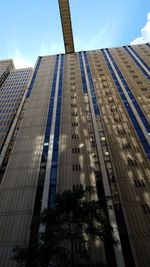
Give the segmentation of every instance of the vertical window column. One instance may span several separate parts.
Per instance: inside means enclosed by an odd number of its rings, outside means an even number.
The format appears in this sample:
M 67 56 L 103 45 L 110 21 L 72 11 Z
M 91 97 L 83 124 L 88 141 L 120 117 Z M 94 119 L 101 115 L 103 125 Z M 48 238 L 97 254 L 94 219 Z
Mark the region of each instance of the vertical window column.
M 50 176 L 52 164 L 53 152 L 54 143 L 55 129 L 56 115 L 57 105 L 58 93 L 59 89 L 60 69 L 61 56 L 57 54 L 56 59 L 56 60 L 53 79 L 49 108 L 47 118 L 47 122 L 46 126 L 44 142 L 43 150 L 42 159 L 46 164 L 46 170 L 44 184 L 43 194 L 42 201 L 41 210 L 48 208 L 49 204 L 49 200 L 50 182 Z
M 117 67 L 116 62 L 114 66 L 114 62 L 112 59 L 112 55 L 110 58 L 110 53 L 107 53 L 103 48 L 101 51 L 106 63 L 108 67 L 113 80 L 114 80 L 115 83 L 120 96 L 123 104 L 130 118 L 136 132 L 142 144 L 143 148 L 149 159 L 150 159 L 150 148 L 149 144 L 147 140 L 149 137 L 147 132 L 145 131 L 144 133 L 140 126 L 139 120 L 137 120 L 137 119 L 130 105 L 131 105 L 131 101 L 128 95 L 128 98 L 127 95 L 125 88 L 123 87 L 126 86 L 126 83 L 123 83 L 122 80 L 122 76 L 120 77 L 118 72 L 116 71 L 118 70 Z
M 35 82 L 36 76 L 39 69 L 41 63 L 42 57 L 39 57 L 38 60 L 36 67 L 34 71 L 34 73 L 29 87 L 26 98 L 29 98 L 32 91 L 33 86 Z
M 125 51 L 126 51 L 138 67 L 142 72 L 147 79 L 150 80 L 150 68 L 143 60 L 133 48 L 134 47 L 129 46 L 125 47 L 127 46 L 124 46 Z
M 107 173 L 105 164 L 102 150 L 102 146 L 100 140 L 97 122 L 96 120 L 101 117 L 100 116 L 100 111 L 96 96 L 95 89 L 93 83 L 87 56 L 86 52 L 82 52 L 82 59 L 84 71 L 84 73 L 89 99 L 90 106 L 93 125 L 98 154 L 99 161 L 101 169 L 103 184 L 105 195 L 106 197 L 110 196 L 110 199 L 106 202 L 108 214 L 111 227 L 114 229 L 113 235 L 115 239 L 119 241 L 119 245 L 118 246 L 114 246 L 114 250 L 116 258 L 117 266 L 124 267 L 124 259 L 121 244 L 116 218 L 114 210 L 113 201 L 112 203 L 110 187 Z M 111 207 L 108 205 L 111 205 L 112 209 L 108 208 Z
M 56 188 L 57 184 L 57 174 L 58 166 L 59 148 L 59 138 L 60 130 L 61 112 L 62 95 L 63 83 L 63 73 L 64 59 L 64 55 L 61 56 L 60 68 L 60 72 L 58 89 L 57 102 L 56 116 L 55 121 L 55 125 L 54 140 L 53 147 L 52 158 L 50 174 L 50 184 L 49 197 L 49 201 L 48 205 L 51 207 L 54 207 L 55 205 Z

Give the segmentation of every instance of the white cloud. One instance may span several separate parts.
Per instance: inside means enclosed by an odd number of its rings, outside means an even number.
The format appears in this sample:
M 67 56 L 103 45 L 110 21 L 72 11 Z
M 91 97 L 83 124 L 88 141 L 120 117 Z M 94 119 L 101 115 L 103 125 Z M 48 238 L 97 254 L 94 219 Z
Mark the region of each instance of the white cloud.
M 11 53 L 11 58 L 13 58 L 14 62 L 16 68 L 20 68 L 33 67 L 35 63 L 36 62 L 32 62 L 24 56 L 22 54 L 20 50 L 16 49 L 14 49 L 16 50 Z
M 12 58 L 14 62 L 16 68 L 21 68 L 34 67 L 36 58 L 35 60 L 29 56 L 28 58 L 27 55 L 24 55 L 20 48 L 20 45 L 18 43 L 17 38 L 18 40 L 18 35 L 16 29 L 14 28 L 8 44 L 8 53 L 7 58 Z
M 140 44 L 148 42 L 150 42 L 150 11 L 147 16 L 147 21 L 145 25 L 141 30 L 141 36 L 138 37 L 131 42 L 131 45 Z

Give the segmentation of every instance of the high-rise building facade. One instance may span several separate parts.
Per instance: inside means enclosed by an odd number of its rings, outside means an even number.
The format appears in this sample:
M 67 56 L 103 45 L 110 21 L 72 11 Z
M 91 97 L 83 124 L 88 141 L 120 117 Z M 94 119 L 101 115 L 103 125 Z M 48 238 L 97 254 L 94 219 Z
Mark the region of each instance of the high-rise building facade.
M 3 83 L 0 88 L 0 151 L 1 151 L 8 132 L 15 116 L 22 98 L 26 88 L 26 86 L 29 81 L 30 75 L 31 77 L 32 70 L 31 68 L 28 68 L 24 69 L 19 69 L 15 70 L 15 69 L 10 72 L 6 79 Z
M 32 68 L 17 69 L 16 70 L 12 59 L 8 60 L 1 60 L 0 63 L 0 184 L 5 170 L 6 166 L 5 162 L 7 162 L 7 155 L 9 155 L 10 149 L 10 142 L 13 143 L 12 138 L 12 133 L 13 133 L 17 123 L 19 115 L 23 105 L 25 96 L 29 85 L 32 73 Z M 7 149 L 9 145 L 9 150 Z
M 27 246 L 30 238 L 32 217 L 43 209 L 54 205 L 55 196 L 57 191 L 61 192 L 65 189 L 70 189 L 74 186 L 84 185 L 91 185 L 93 192 L 93 198 L 100 197 L 107 199 L 106 203 L 107 215 L 111 226 L 115 229 L 114 235 L 120 242 L 118 247 L 112 245 L 112 256 L 110 257 L 110 249 L 107 243 L 103 252 L 103 262 L 111 266 L 126 266 L 149 267 L 150 261 L 150 161 L 150 44 L 130 46 L 124 47 L 66 54 L 59 54 L 55 56 L 48 56 L 38 57 L 30 85 L 26 90 L 26 95 L 22 100 L 22 105 L 15 125 L 10 133 L 9 141 L 1 163 L 1 168 L 6 167 L 1 179 L 0 190 L 0 267 L 16 266 L 16 262 L 10 259 L 12 255 L 12 248 L 18 245 Z
M 15 68 L 14 65 L 13 60 L 9 59 L 11 60 L 0 60 L 0 86 L 1 86 L 9 74 L 11 70 L 13 70 Z

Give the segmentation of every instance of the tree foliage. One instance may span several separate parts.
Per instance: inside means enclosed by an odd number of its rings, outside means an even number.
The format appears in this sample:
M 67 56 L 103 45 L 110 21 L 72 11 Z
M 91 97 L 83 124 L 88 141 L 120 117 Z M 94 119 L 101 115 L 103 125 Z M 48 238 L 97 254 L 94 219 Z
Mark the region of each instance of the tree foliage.
M 105 217 L 100 201 L 89 200 L 89 190 L 84 190 L 82 187 L 78 188 L 73 188 L 73 190 L 66 190 L 61 194 L 57 194 L 56 198 L 55 207 L 45 210 L 40 214 L 40 217 L 37 222 L 45 226 L 45 233 L 36 233 L 28 248 L 15 248 L 14 253 L 14 259 L 20 262 L 20 266 L 24 266 L 21 263 L 25 262 L 27 267 L 33 266 L 40 267 L 54 266 L 61 267 L 90 266 L 95 266 L 90 257 L 90 246 L 94 238 L 98 237 L 102 240 L 104 240 L 110 232 L 110 228 Z

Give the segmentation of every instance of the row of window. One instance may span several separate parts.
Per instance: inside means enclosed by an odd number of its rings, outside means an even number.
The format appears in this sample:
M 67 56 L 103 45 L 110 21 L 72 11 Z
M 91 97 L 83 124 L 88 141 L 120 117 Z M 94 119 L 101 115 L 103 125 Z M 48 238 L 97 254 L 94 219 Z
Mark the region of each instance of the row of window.
M 72 170 L 75 171 L 81 171 L 81 164 L 73 164 L 72 166 Z
M 45 134 L 44 143 L 43 151 L 42 155 L 43 153 L 43 157 L 47 162 L 48 152 L 48 147 L 50 135 L 52 119 L 53 112 L 54 98 L 55 94 L 56 80 L 57 76 L 58 64 L 59 56 L 57 56 L 56 59 L 55 67 L 54 71 L 54 75 L 53 80 L 51 93 L 49 107 L 47 121 Z
M 84 53 L 84 57 L 87 71 L 88 77 L 90 88 L 92 99 L 94 109 L 96 117 L 97 116 L 101 115 L 100 114 L 99 105 L 98 107 L 97 98 L 95 92 L 95 91 L 92 78 L 88 62 L 88 60 L 86 52 L 82 52 Z
M 113 57 L 108 49 L 106 49 L 109 55 L 116 70 L 124 86 L 124 87 L 128 94 L 134 106 L 142 121 L 148 133 L 150 132 L 150 127 L 149 122 L 148 122 L 146 117 L 145 116 L 145 115 L 141 109 L 132 92 L 123 76 L 116 63 Z M 141 83 L 140 81 L 137 83 Z
M 41 63 L 42 59 L 42 57 L 39 57 L 38 62 L 33 75 L 29 88 L 27 94 L 26 98 L 29 98 L 34 84 L 36 79 L 37 73 Z
M 72 148 L 72 153 L 75 154 L 73 153 L 77 154 L 75 153 L 80 153 L 80 148 Z
M 124 48 L 128 54 L 129 54 L 132 59 L 136 64 L 142 72 L 147 79 L 150 80 L 150 75 L 148 75 L 148 74 L 145 70 L 137 60 L 129 50 L 127 47 L 124 47 Z M 143 60 L 133 48 L 134 47 L 129 46 L 131 51 L 135 54 L 134 55 L 136 55 L 136 56 L 148 71 L 150 71 L 150 68 Z
M 135 116 L 128 102 L 124 93 L 116 76 L 111 65 L 108 60 L 104 50 L 102 48 L 102 53 L 108 67 L 111 75 L 115 83 L 121 98 L 125 108 L 134 126 L 135 131 L 136 131 L 139 138 L 148 157 L 150 160 L 150 147 L 143 133 Z M 110 53 L 109 54 L 109 55 L 115 68 L 117 68 L 116 64 L 114 64 L 114 61 Z M 116 70 L 117 72 L 117 69 Z M 119 76 L 119 73 L 118 74 Z
M 58 92 L 57 104 L 56 115 L 55 130 L 54 137 L 54 141 L 52 157 L 51 170 L 50 177 L 50 181 L 49 200 L 49 205 L 52 207 L 54 207 L 55 203 L 56 187 L 57 179 L 57 171 L 58 161 L 59 143 L 59 134 L 60 130 L 61 112 L 62 93 L 62 88 L 63 88 L 62 84 L 63 78 L 64 57 L 64 55 L 61 56 L 60 69 L 59 83 Z

